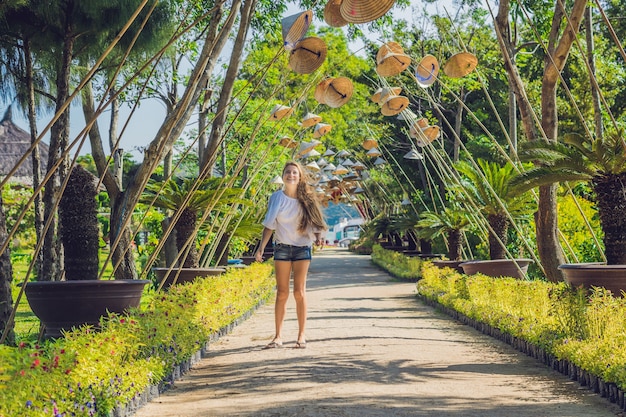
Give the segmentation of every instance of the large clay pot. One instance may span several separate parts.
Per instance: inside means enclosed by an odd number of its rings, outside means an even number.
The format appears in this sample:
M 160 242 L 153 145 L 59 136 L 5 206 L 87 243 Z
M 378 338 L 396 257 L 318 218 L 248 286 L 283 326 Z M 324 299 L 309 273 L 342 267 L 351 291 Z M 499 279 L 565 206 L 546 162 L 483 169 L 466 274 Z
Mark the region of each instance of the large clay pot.
M 160 268 L 153 268 L 159 284 L 167 276 L 162 288 L 168 288 L 175 283 L 180 284 L 188 282 L 191 282 L 198 277 L 205 277 L 221 275 L 226 271 L 226 268 L 217 267 L 215 268 L 182 268 L 178 269 Z
M 465 262 L 460 264 L 465 274 L 470 275 L 478 273 L 481 273 L 488 276 L 497 277 L 505 276 L 506 277 L 513 277 L 519 279 L 525 279 L 529 264 L 534 261 L 530 259 L 500 259 L 496 260 L 477 260 Z
M 150 280 L 79 280 L 77 281 L 53 281 L 31 282 L 26 284 L 25 293 L 31 309 L 45 327 L 45 337 L 54 338 L 62 336 L 62 330 L 66 330 L 86 324 L 98 327 L 100 318 L 110 313 L 123 313 L 130 308 L 139 306 L 143 290 Z
M 564 264 L 559 266 L 559 269 L 563 271 L 565 281 L 575 287 L 582 286 L 590 290 L 592 286 L 603 287 L 611 291 L 615 297 L 622 297 L 622 292 L 626 290 L 626 265 L 608 265 L 601 263 L 580 263 L 576 264 Z
M 451 268 L 456 271 L 462 273 L 464 273 L 464 269 L 459 265 L 466 262 L 470 262 L 467 260 L 440 260 L 434 259 L 436 260 L 432 260 L 433 265 L 437 266 L 439 268 L 443 268 L 447 267 Z

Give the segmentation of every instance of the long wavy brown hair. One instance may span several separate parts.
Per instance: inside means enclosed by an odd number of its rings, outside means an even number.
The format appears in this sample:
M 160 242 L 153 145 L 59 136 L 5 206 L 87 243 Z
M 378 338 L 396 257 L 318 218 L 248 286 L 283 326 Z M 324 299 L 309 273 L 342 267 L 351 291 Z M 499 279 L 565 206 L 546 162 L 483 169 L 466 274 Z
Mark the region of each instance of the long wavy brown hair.
M 321 230 L 327 230 L 328 228 L 323 216 L 319 200 L 311 186 L 309 186 L 309 176 L 298 162 L 290 161 L 285 164 L 283 171 L 283 176 L 286 169 L 290 166 L 296 167 L 299 171 L 300 177 L 296 192 L 296 197 L 299 202 L 302 209 L 302 214 L 298 228 L 298 232 L 305 233 L 309 227 Z

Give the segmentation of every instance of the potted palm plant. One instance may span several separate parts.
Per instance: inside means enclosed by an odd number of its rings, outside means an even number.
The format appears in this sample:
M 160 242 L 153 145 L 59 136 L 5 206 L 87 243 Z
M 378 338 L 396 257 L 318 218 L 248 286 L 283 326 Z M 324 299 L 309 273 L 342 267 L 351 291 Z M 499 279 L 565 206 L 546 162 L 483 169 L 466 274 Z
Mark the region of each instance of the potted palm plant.
M 589 263 L 565 264 L 558 266 L 563 272 L 565 280 L 576 286 L 592 287 L 601 286 L 611 290 L 615 296 L 619 296 L 626 288 L 626 195 L 625 191 L 626 177 L 626 145 L 623 131 L 619 130 L 608 134 L 599 139 L 573 134 L 565 134 L 563 142 L 546 142 L 540 141 L 525 143 L 520 153 L 525 160 L 542 162 L 518 176 L 513 185 L 523 190 L 546 184 L 569 181 L 583 181 L 588 183 L 595 197 L 603 238 L 606 263 Z
M 167 287 L 173 284 L 191 281 L 197 277 L 205 277 L 223 274 L 227 270 L 222 267 L 207 267 L 201 266 L 196 236 L 199 229 L 198 223 L 201 215 L 207 209 L 218 211 L 230 204 L 240 202 L 238 189 L 222 187 L 223 178 L 212 178 L 201 180 L 194 178 L 171 178 L 165 181 L 150 181 L 146 187 L 141 200 L 145 204 L 173 212 L 172 218 L 174 222 L 172 228 L 175 232 L 175 240 L 178 253 L 178 263 L 167 267 L 159 267 L 153 268 L 159 282 L 163 282 L 163 286 Z
M 55 281 L 30 282 L 26 284 L 25 293 L 32 310 L 45 328 L 45 337 L 60 337 L 63 331 L 85 324 L 89 324 L 97 327 L 102 316 L 106 316 L 108 312 L 121 313 L 132 307 L 138 307 L 143 290 L 148 280 L 98 280 L 99 260 L 99 235 L 96 197 L 97 193 L 96 178 L 80 165 L 76 165 L 72 170 L 59 203 L 60 238 L 64 249 L 64 276 Z
M 449 267 L 461 272 L 465 272 L 459 265 L 465 261 L 461 259 L 462 255 L 462 248 L 464 240 L 464 231 L 467 230 L 471 223 L 466 211 L 457 208 L 447 207 L 438 212 L 431 211 L 422 213 L 419 220 L 416 225 L 418 230 L 418 235 L 422 238 L 433 240 L 441 236 L 445 236 L 448 248 L 448 260 L 433 260 L 433 264 L 439 267 Z
M 533 212 L 534 202 L 529 194 L 522 192 L 511 185 L 512 180 L 518 175 L 513 165 L 509 163 L 504 165 L 479 159 L 476 166 L 464 160 L 456 164 L 456 170 L 464 176 L 458 188 L 457 193 L 461 201 L 481 212 L 488 224 L 489 260 L 477 260 L 465 262 L 460 264 L 467 275 L 479 272 L 491 276 L 510 276 L 521 279 L 525 278 L 528 267 L 532 260 L 524 258 L 518 259 L 506 259 L 507 250 L 508 232 L 512 219 L 517 219 L 529 216 Z

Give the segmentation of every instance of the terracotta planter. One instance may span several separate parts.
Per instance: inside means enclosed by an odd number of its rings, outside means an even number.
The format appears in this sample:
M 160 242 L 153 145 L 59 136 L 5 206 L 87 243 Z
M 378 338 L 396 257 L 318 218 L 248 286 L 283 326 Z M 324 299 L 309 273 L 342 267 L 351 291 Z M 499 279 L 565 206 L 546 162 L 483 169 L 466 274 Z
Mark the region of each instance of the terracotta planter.
M 459 265 L 466 262 L 470 262 L 467 260 L 434 260 L 433 259 L 432 264 L 440 268 L 443 268 L 448 267 L 453 269 L 458 272 L 463 273 L 464 273 L 464 269 Z
M 226 271 L 226 268 L 218 267 L 220 268 L 183 268 L 170 270 L 169 268 L 153 268 L 159 284 L 167 276 L 166 280 L 162 288 L 167 288 L 173 285 L 174 281 L 178 284 L 189 282 L 191 282 L 198 277 L 205 277 L 221 275 Z
M 505 276 L 520 279 L 524 279 L 530 263 L 534 261 L 530 259 L 517 259 L 513 260 L 509 259 L 500 259 L 496 260 L 479 260 L 463 262 L 459 265 L 463 270 L 465 274 L 470 275 L 478 273 L 481 273 L 488 276 L 497 277 Z
M 559 269 L 563 271 L 565 281 L 576 287 L 582 286 L 589 289 L 593 286 L 599 287 L 603 287 L 611 291 L 615 297 L 622 297 L 622 291 L 626 291 L 626 265 L 608 265 L 601 263 L 581 263 L 577 264 L 564 264 L 559 266 Z
M 87 324 L 98 327 L 100 318 L 107 315 L 107 312 L 122 313 L 132 307 L 138 307 L 145 286 L 150 280 L 84 280 L 82 281 L 60 281 L 28 282 L 25 288 L 25 293 L 31 309 L 45 327 L 45 337 L 54 338 L 62 336 L 61 331 Z

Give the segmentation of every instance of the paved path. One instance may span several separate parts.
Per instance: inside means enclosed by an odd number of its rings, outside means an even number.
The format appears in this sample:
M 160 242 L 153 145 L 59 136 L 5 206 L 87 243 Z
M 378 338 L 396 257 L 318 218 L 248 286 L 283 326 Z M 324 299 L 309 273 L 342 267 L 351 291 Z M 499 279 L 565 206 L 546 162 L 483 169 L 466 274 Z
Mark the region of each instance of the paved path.
M 273 302 L 265 305 L 230 334 L 211 345 L 211 353 L 170 390 L 138 411 L 136 417 L 161 416 L 260 416 L 362 417 L 375 416 L 482 416 L 556 416 L 571 417 L 620 415 L 617 408 L 558 373 L 502 343 L 454 321 L 416 300 L 414 283 L 396 282 L 371 264 L 370 257 L 353 255 L 344 250 L 327 248 L 313 259 L 308 282 L 309 317 L 307 349 L 292 349 L 297 332 L 293 297 L 289 302 L 282 349 L 261 350 L 273 335 Z

